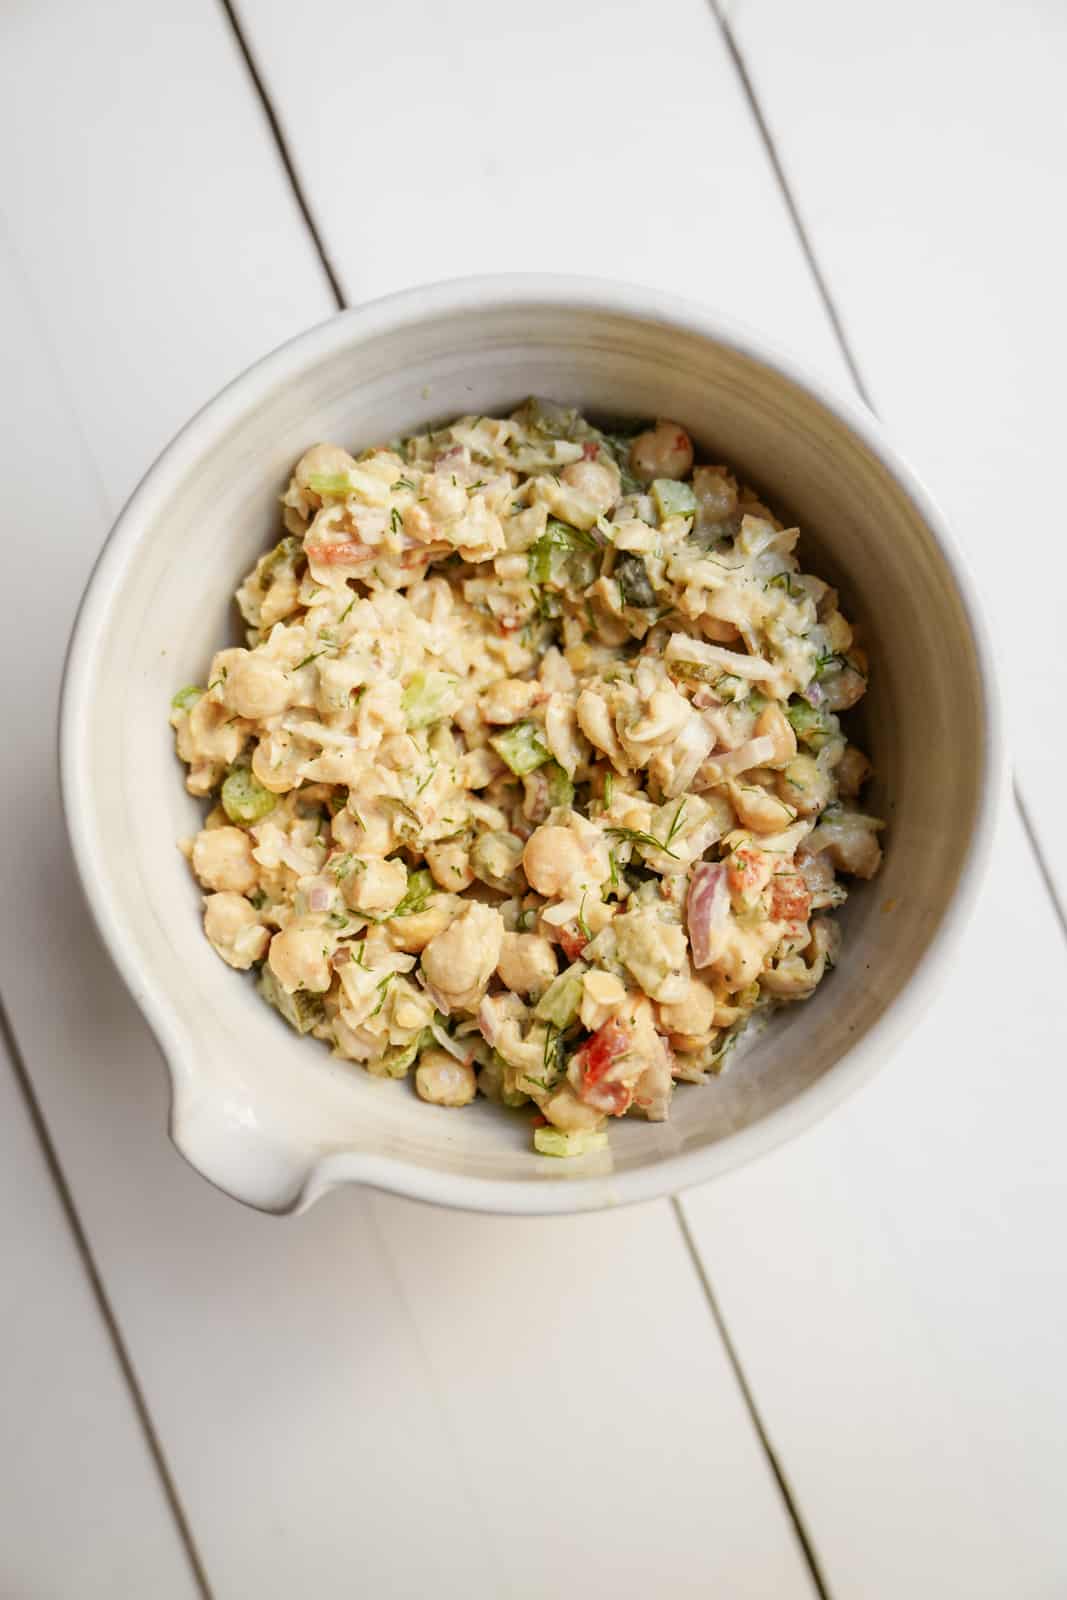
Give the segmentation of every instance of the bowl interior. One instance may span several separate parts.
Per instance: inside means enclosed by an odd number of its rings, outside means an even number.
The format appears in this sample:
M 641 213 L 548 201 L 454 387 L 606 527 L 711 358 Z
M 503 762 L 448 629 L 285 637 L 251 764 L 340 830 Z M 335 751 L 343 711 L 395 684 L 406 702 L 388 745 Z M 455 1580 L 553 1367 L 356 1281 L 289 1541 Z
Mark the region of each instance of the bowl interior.
M 259 1205 L 287 1207 L 306 1186 L 353 1172 L 429 1195 L 447 1178 L 484 1180 L 477 1203 L 509 1205 L 519 1186 L 542 1185 L 552 1210 L 629 1197 L 627 1175 L 646 1174 L 676 1156 L 708 1151 L 701 1173 L 732 1164 L 738 1135 L 803 1104 L 908 984 L 951 899 L 964 864 L 983 787 L 985 696 L 968 620 L 948 567 L 915 502 L 869 446 L 806 390 L 743 349 L 656 316 L 522 300 L 425 311 L 417 317 L 345 317 L 264 364 L 194 423 L 157 468 L 128 513 L 93 589 L 68 690 L 67 802 L 92 900 L 129 983 L 159 1032 L 175 1076 L 175 1137 L 194 1162 L 224 1187 Z M 531 1156 L 528 1120 L 481 1101 L 461 1114 L 420 1104 L 409 1083 L 380 1082 L 294 1035 L 210 949 L 200 931 L 199 894 L 174 841 L 196 830 L 202 808 L 185 794 L 167 723 L 170 695 L 185 682 L 202 682 L 213 650 L 236 637 L 232 591 L 260 552 L 279 536 L 277 501 L 294 459 L 312 442 L 331 439 L 356 449 L 462 412 L 502 413 L 532 391 L 607 415 L 671 415 L 693 431 L 701 458 L 728 462 L 802 528 L 801 564 L 839 584 L 847 614 L 861 625 L 873 668 L 862 733 L 878 770 L 866 807 L 889 820 L 885 869 L 871 885 L 858 885 L 842 915 L 845 937 L 840 964 L 810 1002 L 788 1009 L 710 1087 L 678 1087 L 670 1122 L 613 1125 L 610 1153 L 567 1164 Z

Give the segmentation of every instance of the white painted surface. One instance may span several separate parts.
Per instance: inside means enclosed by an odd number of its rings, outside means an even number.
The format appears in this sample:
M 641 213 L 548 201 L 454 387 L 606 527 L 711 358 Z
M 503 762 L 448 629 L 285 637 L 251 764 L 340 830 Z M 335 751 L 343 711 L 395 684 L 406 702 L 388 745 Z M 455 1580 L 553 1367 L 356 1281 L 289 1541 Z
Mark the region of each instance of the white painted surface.
M 312 94 L 293 8 L 283 0 L 258 0 L 241 8 L 247 37 L 274 104 L 330 258 L 351 304 L 408 285 L 473 272 L 533 270 L 570 271 L 645 282 L 702 300 L 749 321 L 844 385 L 848 378 L 767 165 L 713 13 L 703 0 L 663 0 L 652 13 L 644 0 L 619 0 L 609 8 L 549 0 L 525 8 L 471 0 L 459 12 L 430 0 L 400 0 L 381 10 L 330 0 L 306 0 L 298 28 L 320 42 L 323 54 L 350 64 L 343 80 L 317 77 Z
M 118 1594 L 151 1594 L 161 1600 L 192 1600 L 196 1593 L 192 1573 L 112 1343 L 6 1052 L 0 1043 L 0 1330 L 0 1416 L 3 1420 L 4 1462 L 0 1472 L 0 1594 L 16 1598 L 76 1594 L 81 1600 L 111 1600 Z
M 1067 1593 L 1067 1534 L 1061 1496 L 1067 1476 L 1067 1388 L 1062 1379 L 1067 1320 L 1062 1241 L 1067 1192 L 1062 1132 L 1067 1116 L 1067 1011 L 1060 935 L 1016 818 L 1008 814 L 984 904 L 935 1011 L 872 1084 L 812 1133 L 771 1159 L 684 1198 L 682 1203 L 834 1595 L 889 1600 L 908 1594 L 991 1600 Z
M 9 401 L 0 444 L 13 524 L 34 534 L 12 542 L 8 575 L 23 621 L 4 636 L 4 679 L 19 682 L 20 781 L 9 808 L 3 853 L 5 885 L 21 916 L 2 923 L 0 982 L 213 1589 L 220 1595 L 366 1592 L 543 1595 L 559 1581 L 562 1554 L 570 1580 L 592 1585 L 606 1564 L 597 1530 L 615 1527 L 612 1592 L 637 1597 L 666 1568 L 678 1593 L 703 1593 L 741 1573 L 754 1594 L 808 1596 L 808 1574 L 668 1206 L 591 1220 L 563 1235 L 546 1224 L 486 1235 L 474 1219 L 414 1212 L 353 1192 L 286 1227 L 240 1209 L 203 1185 L 166 1147 L 162 1072 L 145 1028 L 105 964 L 73 885 L 52 782 L 52 714 L 63 640 L 89 565 L 121 493 L 177 418 L 231 369 L 327 309 L 318 267 L 292 210 L 219 15 L 187 9 L 143 44 L 174 79 L 209 83 L 231 119 L 201 132 L 136 86 L 150 151 L 124 149 L 119 121 L 89 126 L 111 198 L 136 187 L 137 238 L 182 240 L 183 267 L 154 246 L 131 264 L 131 233 L 75 206 L 58 172 L 74 134 L 46 140 L 35 173 L 15 178 L 0 300 L 6 345 L 24 382 Z M 13 36 L 5 116 L 25 111 L 19 84 L 48 67 L 74 122 L 86 116 L 116 38 L 95 19 L 51 61 L 48 7 Z M 144 305 L 154 292 L 161 316 L 140 318 L 130 374 L 100 399 L 104 352 L 123 347 L 130 295 Z M 267 280 L 246 271 L 242 239 L 266 233 L 280 240 Z M 76 286 L 54 262 L 58 246 L 93 254 L 94 275 Z M 648 1497 L 649 1460 L 682 1475 L 662 1504 Z M 170 169 L 181 150 L 182 185 L 136 185 L 145 169 Z M 210 351 L 192 330 L 201 315 L 211 324 Z M 173 293 L 182 284 L 181 328 L 172 326 Z M 54 210 L 38 221 L 38 194 L 49 193 Z
M 1067 359 L 1063 293 L 1067 267 L 1063 198 L 1067 188 L 1067 8 L 1053 0 L 979 0 L 967 6 L 906 0 L 889 8 L 857 5 L 848 0 L 750 0 L 734 7 L 733 25 L 829 285 L 876 407 L 903 447 L 913 455 L 965 537 L 1002 641 L 1015 762 L 1025 799 L 1067 917 L 1067 839 L 1061 819 L 1067 750 L 1057 733 L 1065 659 L 1058 467 L 1062 454 L 1062 376 Z
M 216 1595 L 372 1592 L 539 1596 L 565 1584 L 599 1594 L 807 1595 L 807 1577 L 666 1205 L 612 1217 L 521 1224 L 433 1213 L 372 1195 L 336 1195 L 300 1223 L 281 1225 L 240 1210 L 197 1181 L 166 1146 L 163 1077 L 152 1043 L 89 932 L 72 881 L 52 784 L 52 709 L 62 643 L 87 570 L 119 500 L 175 426 L 229 374 L 331 308 L 328 293 L 220 9 L 204 3 L 70 8 L 53 1 L 7 14 L 0 28 L 0 184 L 7 222 L 0 285 L 0 343 L 17 378 L 0 397 L 11 610 L 0 671 L 21 687 L 11 725 L 20 755 L 1 856 L 9 914 L 0 919 L 0 984 Z M 815 1134 L 685 1205 L 762 1412 L 836 1593 L 1057 1594 L 1067 1583 L 1055 1490 L 1062 1480 L 1064 1281 L 1057 1271 L 1064 950 L 1016 823 L 1007 822 L 997 878 L 942 1007 L 880 1080 Z M 326 0 L 294 8 L 257 0 L 243 19 L 340 277 L 353 298 L 472 269 L 554 266 L 645 279 L 722 304 L 842 379 L 843 367 L 710 12 L 692 0 L 601 13 L 553 4 L 513 15 L 479 0 L 456 17 L 410 0 L 376 17 Z M 787 166 L 877 404 L 969 532 L 987 588 L 1010 585 L 990 563 L 991 536 L 1011 523 L 1018 483 L 1048 470 L 1061 235 L 1046 228 L 1041 250 L 1008 249 L 1058 197 L 1059 13 L 1046 6 L 904 11 L 760 2 L 733 8 Z M 1063 771 L 1055 741 L 1031 739 L 1050 674 L 1008 701 L 1038 822 L 1050 817 Z M 18 1596 L 92 1592 L 44 1536 L 26 1539 Z M 45 1333 L 70 1335 L 73 1274 L 64 1267 L 37 1307 Z M 991 395 L 985 412 L 968 331 L 982 305 Z M 104 1573 L 130 1542 L 104 1519 L 92 1553 Z M 177 1542 L 164 1532 L 145 1592 L 166 1593 Z M 966 272 L 946 263 L 939 206 L 966 240 Z M 125 1482 L 120 1447 L 109 1442 L 92 1464 L 101 1481 Z M 15 1426 L 33 1425 L 33 1385 L 11 1384 Z M 1040 593 L 1028 615 L 1039 652 L 1054 637 Z M 24 1529 L 59 1524 L 25 1486 Z M 936 106 L 950 146 L 911 137 Z M 145 1463 L 141 1527 L 152 1529 L 157 1488 Z M 102 1409 L 116 1437 L 131 1425 L 119 1395 Z M 6 1118 L 0 1157 L 16 1171 L 17 1121 Z M 967 136 L 1002 104 L 995 144 Z M 1027 520 L 1036 548 L 1054 517 Z M 980 231 L 986 203 L 1009 225 Z

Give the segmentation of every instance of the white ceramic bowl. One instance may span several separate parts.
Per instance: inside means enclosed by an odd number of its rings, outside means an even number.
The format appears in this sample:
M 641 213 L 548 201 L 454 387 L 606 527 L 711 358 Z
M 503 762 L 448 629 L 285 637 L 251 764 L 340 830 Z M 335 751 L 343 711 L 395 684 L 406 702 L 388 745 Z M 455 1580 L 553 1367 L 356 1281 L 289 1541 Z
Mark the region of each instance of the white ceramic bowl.
M 173 1079 L 172 1138 L 194 1167 L 231 1195 L 270 1211 L 300 1209 L 336 1182 L 359 1181 L 439 1203 L 506 1212 L 568 1212 L 641 1200 L 712 1177 L 795 1134 L 858 1084 L 916 1022 L 976 893 L 989 846 L 1001 759 L 991 656 L 970 581 L 942 517 L 866 411 L 837 397 L 724 318 L 648 290 L 551 276 L 456 281 L 400 294 L 331 319 L 260 362 L 196 415 L 150 470 L 120 518 L 93 574 L 67 659 L 61 730 L 63 795 L 73 847 L 89 902 L 110 952 L 160 1042 Z M 885 869 L 845 906 L 842 961 L 810 1002 L 787 1010 L 720 1080 L 705 1088 L 679 1087 L 669 1122 L 613 1124 L 610 1153 L 564 1163 L 530 1153 L 528 1122 L 483 1101 L 460 1113 L 422 1104 L 408 1083 L 381 1082 L 296 1035 L 212 952 L 201 932 L 198 891 L 174 841 L 196 829 L 200 807 L 185 794 L 166 716 L 174 689 L 202 677 L 213 650 L 232 637 L 235 582 L 278 534 L 277 497 L 298 454 L 318 439 L 359 446 L 463 412 L 502 413 L 532 392 L 598 413 L 672 416 L 693 432 L 702 457 L 729 462 L 801 524 L 803 566 L 840 584 L 848 616 L 861 620 L 874 668 L 864 731 L 879 774 L 868 807 L 889 820 Z

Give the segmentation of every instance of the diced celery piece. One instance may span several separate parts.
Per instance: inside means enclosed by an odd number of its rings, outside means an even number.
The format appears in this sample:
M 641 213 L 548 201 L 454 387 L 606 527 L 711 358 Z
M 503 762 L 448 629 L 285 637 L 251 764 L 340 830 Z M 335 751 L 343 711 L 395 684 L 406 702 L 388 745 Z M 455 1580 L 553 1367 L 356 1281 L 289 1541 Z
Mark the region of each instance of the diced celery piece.
M 839 730 L 836 718 L 825 710 L 812 706 L 802 698 L 793 696 L 785 710 L 785 714 L 799 739 L 817 752 Z
M 643 559 L 632 552 L 627 552 L 619 556 L 612 574 L 618 582 L 624 605 L 642 609 L 653 608 L 657 602 Z
M 347 494 L 351 488 L 349 477 L 347 473 L 335 474 L 309 475 L 308 485 L 315 492 L 320 494 L 339 495 Z
M 510 1109 L 516 1109 L 529 1103 L 529 1096 L 523 1091 L 505 1088 L 507 1064 L 502 1056 L 494 1050 L 489 1061 L 480 1068 L 478 1075 L 478 1085 L 483 1094 Z
M 677 681 L 694 681 L 712 683 L 723 675 L 721 666 L 680 659 L 672 659 L 667 663 L 668 675 Z
M 292 994 L 287 993 L 278 982 L 270 968 L 264 963 L 257 987 L 263 998 L 280 1013 L 285 1020 L 299 1033 L 306 1034 L 325 1018 L 325 1010 L 321 996 L 300 989 Z
M 277 802 L 277 797 L 262 785 L 247 766 L 236 766 L 230 769 L 221 789 L 221 803 L 230 821 L 247 826 L 256 823 L 273 810 Z
M 514 774 L 521 777 L 539 768 L 551 759 L 549 751 L 542 741 L 539 728 L 533 722 L 522 722 L 510 726 L 489 740 L 490 745 L 494 748 Z
M 543 1126 L 534 1129 L 534 1148 L 539 1154 L 556 1157 L 572 1157 L 579 1156 L 606 1148 L 608 1143 L 607 1134 L 601 1131 L 582 1131 L 566 1132 L 551 1126 Z
M 751 685 L 749 680 L 733 674 L 727 673 L 715 680 L 713 687 L 720 698 L 728 702 L 739 702 L 747 699 L 751 692 Z
M 670 479 L 655 479 L 651 485 L 651 493 L 660 521 L 666 521 L 670 516 L 683 515 L 694 515 L 697 509 L 697 501 L 693 489 L 686 483 Z
M 291 535 L 284 536 L 269 554 L 263 558 L 259 574 L 264 580 L 270 578 L 273 582 L 273 576 L 280 566 L 294 566 L 304 553 L 301 540 Z
M 564 407 L 549 399 L 530 395 L 514 414 L 514 419 L 523 427 L 553 438 L 571 438 L 576 423 L 579 419 L 579 414 L 576 410 Z
M 534 1009 L 534 1016 L 539 1020 L 552 1023 L 556 1028 L 562 1030 L 570 1026 L 577 1017 L 581 1002 L 583 989 L 582 976 L 587 969 L 584 964 L 577 963 L 555 978 L 538 1001 Z
M 562 605 L 557 593 L 551 590 L 537 586 L 534 591 L 534 596 L 538 618 L 542 622 L 550 622 L 562 616 Z
M 190 685 L 179 690 L 173 697 L 171 703 L 173 709 L 187 711 L 204 695 L 204 690 L 198 686 Z
M 415 673 L 402 694 L 401 704 L 409 729 L 419 729 L 442 719 L 451 708 L 452 694 L 456 681 L 453 676 L 433 671 Z
M 598 550 L 596 542 L 590 535 L 555 518 L 549 518 L 544 532 L 528 551 L 528 575 L 533 582 L 540 584 L 551 582 L 560 583 L 565 571 L 575 556 L 586 556 Z M 577 580 L 579 574 L 572 571 L 571 576 Z M 588 580 L 593 580 L 590 572 Z
M 389 915 L 394 918 L 417 914 L 425 909 L 427 900 L 434 891 L 434 885 L 431 873 L 428 869 L 419 869 L 409 872 L 406 891 L 400 902 Z
M 722 701 L 732 702 L 751 699 L 753 692 L 749 681 L 734 674 L 724 673 L 720 665 L 675 659 L 667 663 L 669 675 L 676 681 L 695 681 L 709 683 Z M 765 703 L 761 699 L 757 704 Z
M 573 782 L 562 767 L 557 762 L 551 761 L 546 774 L 548 785 L 548 798 L 550 807 L 570 807 L 573 803 L 575 791 Z
M 480 834 L 471 847 L 469 858 L 471 871 L 485 884 L 506 893 L 520 893 L 525 883 L 519 871 L 524 849 L 523 839 L 507 831 L 495 831 Z
M 422 1046 L 423 1034 L 419 1033 L 414 1040 L 407 1045 L 394 1048 L 388 1051 L 371 1066 L 373 1075 L 394 1078 L 403 1077 L 415 1061 Z

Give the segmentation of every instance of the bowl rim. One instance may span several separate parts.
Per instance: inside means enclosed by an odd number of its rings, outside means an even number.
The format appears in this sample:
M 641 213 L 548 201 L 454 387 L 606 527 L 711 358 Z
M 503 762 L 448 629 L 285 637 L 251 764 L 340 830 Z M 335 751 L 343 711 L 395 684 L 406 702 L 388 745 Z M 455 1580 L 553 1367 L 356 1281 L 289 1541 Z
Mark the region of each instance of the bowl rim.
M 612 313 L 705 338 L 762 365 L 797 387 L 853 434 L 890 475 L 918 512 L 946 565 L 970 631 L 982 692 L 983 749 L 975 821 L 956 885 L 917 968 L 883 1013 L 822 1077 L 757 1122 L 696 1150 L 669 1155 L 633 1170 L 550 1181 L 543 1177 L 499 1180 L 443 1171 L 368 1152 L 301 1150 L 300 1179 L 275 1206 L 248 1199 L 235 1172 L 233 1188 L 216 1172 L 206 1177 L 233 1197 L 267 1210 L 299 1212 L 337 1183 L 357 1182 L 414 1199 L 464 1209 L 516 1215 L 566 1214 L 652 1200 L 709 1180 L 759 1157 L 812 1126 L 870 1077 L 933 997 L 942 971 L 975 906 L 989 858 L 1007 774 L 994 650 L 970 566 L 936 501 L 867 408 L 740 320 L 674 294 L 620 281 L 573 275 L 519 273 L 466 276 L 401 290 L 333 315 L 286 341 L 229 382 L 186 423 L 151 464 L 121 510 L 94 564 L 74 622 L 64 664 L 59 713 L 59 789 L 81 887 L 106 949 L 159 1044 L 171 1079 L 170 1138 L 195 1167 L 195 1146 L 177 1096 L 179 1062 L 185 1054 L 165 984 L 142 962 L 135 938 L 126 930 L 86 808 L 79 801 L 88 769 L 87 715 L 114 591 L 153 521 L 200 451 L 277 387 L 345 345 L 410 326 L 432 316 L 526 306 Z

